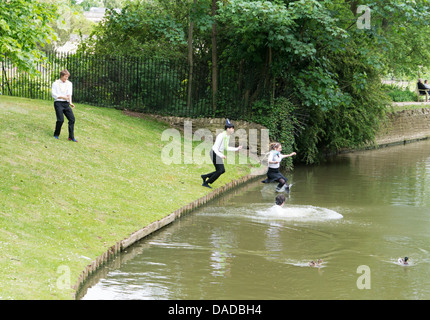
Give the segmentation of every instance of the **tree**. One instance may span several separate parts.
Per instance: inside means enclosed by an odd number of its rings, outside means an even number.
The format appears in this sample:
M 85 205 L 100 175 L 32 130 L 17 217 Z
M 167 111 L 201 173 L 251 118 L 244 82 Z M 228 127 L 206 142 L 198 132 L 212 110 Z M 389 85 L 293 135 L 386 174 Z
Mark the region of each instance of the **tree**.
M 6 57 L 20 70 L 28 72 L 31 74 L 37 73 L 36 66 L 36 62 L 40 61 L 43 57 L 42 52 L 38 49 L 38 45 L 43 45 L 56 39 L 50 24 L 55 18 L 56 7 L 52 5 L 34 0 L 8 0 L 0 2 L 0 62 L 4 61 Z
M 191 97 L 192 97 L 191 91 L 192 93 L 193 83 L 193 63 L 194 65 L 193 56 L 193 40 L 194 22 L 190 12 L 188 16 L 189 22 L 188 43 L 188 60 L 189 70 L 188 85 L 187 106 L 189 108 L 191 108 L 192 101 Z M 195 7 L 197 3 L 197 0 L 193 0 L 193 7 Z
M 372 140 L 388 100 L 381 87 L 380 77 L 388 73 L 411 73 L 420 61 L 428 61 L 429 45 L 425 41 L 429 23 L 429 0 L 414 1 L 382 0 L 368 2 L 341 0 L 275 0 L 271 1 L 249 0 L 230 0 L 226 5 L 220 4 L 217 17 L 220 48 L 220 62 L 232 64 L 246 63 L 247 67 L 258 68 L 260 77 L 269 81 L 269 76 L 275 80 L 277 97 L 284 96 L 294 103 L 296 115 L 301 123 L 300 132 L 296 132 L 296 149 L 302 161 L 314 163 L 322 152 L 334 152 L 342 148 L 360 146 Z M 357 8 L 361 5 L 368 5 L 371 10 L 371 29 L 357 29 Z
M 42 51 L 47 52 L 55 51 L 58 48 L 62 46 L 68 41 L 69 41 L 72 34 L 77 33 L 88 35 L 91 33 L 94 23 L 86 18 L 83 13 L 83 6 L 76 4 L 74 0 L 62 2 L 58 2 L 57 0 L 39 0 L 37 1 L 48 3 L 56 6 L 56 18 L 53 22 L 49 24 L 52 28 L 56 36 L 56 40 L 42 46 L 40 46 Z
M 216 108 L 217 102 L 216 104 L 218 85 L 218 70 L 217 63 L 218 65 L 217 50 L 217 39 L 216 22 L 214 19 L 212 26 L 211 38 L 212 40 L 212 95 L 212 107 L 215 112 Z M 212 0 L 211 11 L 212 17 L 215 17 L 217 8 L 217 0 Z
M 104 20 L 95 27 L 89 38 L 81 43 L 80 50 L 89 53 L 95 53 L 105 55 L 152 56 L 156 56 L 168 58 L 186 58 L 186 48 L 187 44 L 186 37 L 187 19 L 188 11 L 181 10 L 179 15 L 177 11 L 165 10 L 165 3 L 130 2 L 125 4 L 121 11 L 112 10 L 108 9 Z
M 301 124 L 295 127 L 295 144 L 302 161 L 314 163 L 322 152 L 333 152 L 346 147 L 356 147 L 372 140 L 388 102 L 381 86 L 380 77 L 389 74 L 415 74 L 418 65 L 429 65 L 430 53 L 427 37 L 430 26 L 430 0 L 222 0 L 154 0 L 147 2 L 130 0 L 120 13 L 111 11 L 87 43 L 90 52 L 159 56 L 164 58 L 179 57 L 190 62 L 188 92 L 191 93 L 194 79 L 193 64 L 204 70 L 210 69 L 211 78 L 204 81 L 204 91 L 212 95 L 213 115 L 222 115 L 228 112 L 240 112 L 229 107 L 238 103 L 251 107 L 253 117 L 268 122 L 262 116 L 276 117 L 274 112 L 266 112 L 268 107 L 286 106 L 282 116 L 291 115 Z M 356 11 L 363 5 L 371 10 L 371 28 L 361 28 L 356 25 L 360 14 Z M 201 99 L 203 104 L 210 100 L 208 96 Z M 187 106 L 191 106 L 191 97 L 188 96 Z
M 409 1 L 391 0 L 375 0 L 371 1 L 351 0 L 339 0 L 326 3 L 329 10 L 333 11 L 338 18 L 338 25 L 345 29 L 355 43 L 359 44 L 358 50 L 368 57 L 368 63 L 379 69 L 380 75 L 392 75 L 403 77 L 410 75 L 416 75 L 417 66 L 422 64 L 430 66 L 426 61 L 430 61 L 430 45 L 426 36 L 430 31 L 430 1 L 426 0 Z M 356 22 L 358 17 L 357 10 L 360 5 L 370 9 L 371 24 L 369 29 L 358 29 Z

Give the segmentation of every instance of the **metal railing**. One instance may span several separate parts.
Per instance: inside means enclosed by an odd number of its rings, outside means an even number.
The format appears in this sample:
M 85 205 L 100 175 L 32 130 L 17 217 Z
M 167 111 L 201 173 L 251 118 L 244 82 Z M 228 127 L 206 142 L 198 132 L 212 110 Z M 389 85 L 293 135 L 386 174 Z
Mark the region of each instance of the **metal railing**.
M 211 68 L 208 64 L 193 65 L 192 83 L 189 87 L 190 69 L 187 63 L 183 61 L 171 61 L 138 57 L 122 57 L 73 54 L 47 53 L 45 61 L 37 66 L 38 74 L 32 75 L 23 72 L 19 72 L 7 58 L 1 63 L 0 82 L 2 94 L 7 95 L 48 100 L 52 99 L 51 94 L 51 84 L 58 79 L 61 69 L 68 69 L 71 75 L 69 79 L 73 84 L 73 101 L 98 106 L 109 107 L 156 114 L 195 117 L 229 117 L 233 119 L 242 119 L 252 112 L 252 102 L 269 97 L 271 84 L 261 77 L 261 73 L 251 67 L 226 67 L 220 66 L 218 72 L 218 87 L 216 95 L 216 105 L 213 101 Z

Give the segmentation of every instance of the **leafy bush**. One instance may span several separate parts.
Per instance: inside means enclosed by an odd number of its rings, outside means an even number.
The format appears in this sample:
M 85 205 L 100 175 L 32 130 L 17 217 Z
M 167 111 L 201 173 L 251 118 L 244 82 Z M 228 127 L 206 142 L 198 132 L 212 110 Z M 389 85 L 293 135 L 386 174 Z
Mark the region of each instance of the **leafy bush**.
M 397 86 L 393 85 L 383 85 L 384 90 L 391 99 L 395 102 L 403 102 L 416 101 L 417 99 L 416 95 L 415 93 L 410 91 L 408 88 L 402 89 Z
M 269 136 L 271 141 L 275 141 L 281 143 L 283 147 L 283 153 L 286 154 L 294 151 L 295 143 L 295 134 L 300 126 L 294 114 L 295 106 L 286 98 L 282 97 L 275 100 L 272 107 L 266 100 L 261 100 L 254 103 L 252 107 L 252 113 L 248 120 L 262 125 L 269 129 Z M 280 163 L 282 166 L 288 169 L 292 168 L 293 159 L 290 157 Z

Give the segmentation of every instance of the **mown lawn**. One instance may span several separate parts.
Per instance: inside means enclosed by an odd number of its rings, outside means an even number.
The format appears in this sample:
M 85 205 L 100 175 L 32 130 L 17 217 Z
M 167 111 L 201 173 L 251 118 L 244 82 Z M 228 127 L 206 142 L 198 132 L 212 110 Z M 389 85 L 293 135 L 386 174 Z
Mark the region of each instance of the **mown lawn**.
M 53 132 L 56 121 L 53 102 L 12 97 L 0 96 L 0 269 L 0 299 L 72 299 L 74 290 L 58 285 L 59 278 L 67 274 L 63 270 L 70 270 L 70 283 L 75 284 L 84 267 L 118 241 L 128 237 L 132 232 L 166 216 L 182 206 L 207 194 L 210 190 L 201 186 L 200 174 L 212 171 L 213 165 L 207 162 L 202 164 L 165 164 L 161 158 L 162 149 L 171 141 L 162 141 L 161 136 L 167 125 L 154 120 L 127 116 L 118 110 L 77 104 L 74 110 L 76 119 L 75 134 L 78 143 L 69 142 L 66 119 L 59 141 L 53 138 Z M 226 172 L 213 186 L 219 187 L 250 172 L 250 166 L 246 164 L 226 164 Z

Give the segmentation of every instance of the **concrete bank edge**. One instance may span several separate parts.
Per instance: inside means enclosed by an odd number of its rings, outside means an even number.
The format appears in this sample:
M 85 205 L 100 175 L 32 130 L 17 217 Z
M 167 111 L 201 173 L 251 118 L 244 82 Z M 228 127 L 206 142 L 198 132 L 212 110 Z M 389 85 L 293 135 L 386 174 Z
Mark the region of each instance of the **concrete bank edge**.
M 74 291 L 73 298 L 76 299 L 81 289 L 88 278 L 91 275 L 108 262 L 114 258 L 127 248 L 142 239 L 156 231 L 168 225 L 182 216 L 189 213 L 217 197 L 225 192 L 233 189 L 238 186 L 262 176 L 267 172 L 265 167 L 254 171 L 238 179 L 232 181 L 212 191 L 208 194 L 178 209 L 165 217 L 150 224 L 134 232 L 128 237 L 115 243 L 109 249 L 86 266 L 84 270 L 80 274 L 76 283 L 71 287 Z

